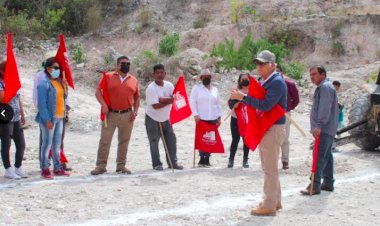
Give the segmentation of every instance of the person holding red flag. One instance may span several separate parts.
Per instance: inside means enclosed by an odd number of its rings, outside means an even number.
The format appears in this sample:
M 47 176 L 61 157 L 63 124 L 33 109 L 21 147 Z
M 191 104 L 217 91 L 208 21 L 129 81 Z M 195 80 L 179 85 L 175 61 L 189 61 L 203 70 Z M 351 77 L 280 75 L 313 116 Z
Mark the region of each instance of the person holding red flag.
M 218 90 L 217 88 L 211 85 L 211 81 L 214 76 L 208 69 L 203 69 L 197 78 L 197 79 L 201 80 L 202 84 L 196 84 L 192 89 L 190 97 L 190 104 L 196 124 L 197 124 L 201 121 L 213 125 L 220 126 L 221 122 L 222 110 Z M 199 150 L 200 159 L 198 165 L 200 167 L 209 167 L 211 166 L 209 158 L 210 158 L 210 153 L 216 152 L 213 150 Z M 213 138 L 218 138 L 214 131 L 208 135 Z M 220 141 L 217 139 L 212 139 L 212 141 L 217 141 L 212 143 L 219 146 Z M 202 138 L 198 138 L 203 140 L 203 136 Z M 217 152 L 221 152 L 218 149 Z
M 316 166 L 313 184 L 313 188 L 312 189 L 310 183 L 305 190 L 301 190 L 301 194 L 306 195 L 313 195 L 320 194 L 321 189 L 332 192 L 334 189 L 334 178 L 333 174 L 334 168 L 334 163 L 332 151 L 332 146 L 339 122 L 338 117 L 339 113 L 337 93 L 332 83 L 327 78 L 327 74 L 326 69 L 322 66 L 312 66 L 309 71 L 311 82 L 317 86 L 313 96 L 313 104 L 311 110 L 310 118 L 311 132 L 314 138 L 319 138 L 319 145 L 314 152 L 313 165 Z M 321 184 L 322 177 L 324 182 Z
M 231 110 L 231 117 L 230 126 L 232 138 L 230 149 L 230 155 L 228 164 L 227 168 L 233 168 L 234 164 L 234 160 L 240 138 L 242 137 L 244 142 L 245 132 L 248 118 L 247 113 L 247 106 L 239 101 L 235 100 L 229 99 L 228 104 Z M 238 90 L 245 94 L 249 93 L 248 92 L 249 80 L 249 74 L 245 73 L 240 74 L 237 82 L 238 84 L 237 86 Z M 242 166 L 245 168 L 249 168 L 248 159 L 249 151 L 249 147 L 244 143 L 243 149 L 244 153 L 243 158 L 243 162 Z
M 116 173 L 131 174 L 132 172 L 126 167 L 128 147 L 133 127 L 134 121 L 137 116 L 140 104 L 140 94 L 138 82 L 135 76 L 129 73 L 130 67 L 130 59 L 126 56 L 121 56 L 117 59 L 116 66 L 116 70 L 108 73 L 102 78 L 96 91 L 96 96 L 98 101 L 101 105 L 101 111 L 106 120 L 102 123 L 101 134 L 97 155 L 96 168 L 90 172 L 93 175 L 99 175 L 105 173 L 107 165 L 110 147 L 115 130 L 118 129 L 118 146 L 116 164 Z M 109 99 L 109 103 L 105 102 L 108 97 Z
M 283 115 L 266 131 L 259 144 L 259 149 L 262 167 L 265 174 L 264 177 L 264 200 L 255 208 L 251 210 L 251 215 L 276 215 L 276 210 L 282 208 L 281 201 L 281 190 L 279 176 L 278 165 L 280 149 L 285 137 L 285 116 Z M 261 81 L 261 85 L 266 91 L 265 97 L 261 100 L 249 95 L 246 95 L 238 90 L 233 90 L 231 93 L 231 99 L 236 99 L 241 101 L 256 110 L 256 114 L 265 114 L 271 112 L 279 104 L 285 114 L 287 102 L 287 88 L 284 80 L 280 74 L 276 70 L 275 55 L 266 49 L 258 54 L 256 59 L 253 59 L 257 66 L 257 72 L 262 79 Z M 247 128 L 247 130 L 252 130 L 252 128 Z
M 25 146 L 25 141 L 23 129 L 22 127 L 25 123 L 25 116 L 22 104 L 19 93 L 15 93 L 17 94 L 7 103 L 11 107 L 13 111 L 13 117 L 10 122 L 4 124 L 0 124 L 1 155 L 5 171 L 4 177 L 11 179 L 27 178 L 29 176 L 23 170 L 21 166 L 24 154 Z M 0 103 L 4 103 L 4 90 L 6 85 L 4 81 L 4 75 L 6 64 L 6 62 L 0 62 Z M 12 138 L 14 142 L 16 147 L 15 160 L 15 168 L 12 167 L 10 161 L 10 152 L 11 142 Z M 17 76 L 14 73 L 9 76 Z
M 166 159 L 169 168 L 181 170 L 184 168 L 177 163 L 177 155 L 176 136 L 173 130 L 173 128 L 169 120 L 169 116 L 174 98 L 172 96 L 174 88 L 173 84 L 168 81 L 164 80 L 166 75 L 165 68 L 163 64 L 158 64 L 153 67 L 153 73 L 154 81 L 149 84 L 146 90 L 146 101 L 147 103 L 145 119 L 145 124 L 150 146 L 150 150 L 152 161 L 152 166 L 154 170 L 163 170 L 162 162 L 160 160 L 159 148 L 158 145 L 161 136 L 161 138 L 167 148 L 168 155 Z

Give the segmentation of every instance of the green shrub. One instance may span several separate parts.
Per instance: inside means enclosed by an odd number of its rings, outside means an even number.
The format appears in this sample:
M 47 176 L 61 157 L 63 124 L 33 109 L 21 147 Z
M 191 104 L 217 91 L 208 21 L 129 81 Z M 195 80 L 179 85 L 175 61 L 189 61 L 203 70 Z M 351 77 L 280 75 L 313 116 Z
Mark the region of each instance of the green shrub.
M 78 42 L 72 46 L 73 54 L 74 55 L 73 58 L 76 63 L 76 64 L 85 63 L 87 61 L 87 57 L 86 56 L 85 51 L 82 45 Z
M 268 38 L 271 43 L 280 43 L 284 44 L 287 48 L 292 48 L 298 45 L 300 41 L 299 37 L 298 36 L 295 32 L 288 29 L 289 28 L 283 25 L 278 25 L 274 27 L 268 35 Z
M 95 5 L 88 9 L 86 13 L 85 22 L 87 25 L 87 31 L 95 32 L 100 28 L 102 24 L 103 18 L 101 14 L 101 10 L 99 6 Z
M 46 18 L 44 21 L 45 30 L 50 33 L 50 34 L 55 35 L 59 34 L 61 32 L 59 24 L 61 23 L 63 16 L 66 10 L 65 8 L 60 8 L 62 9 L 53 10 L 55 9 L 47 9 L 46 12 Z
M 150 9 L 146 8 L 144 8 L 139 14 L 137 17 L 137 22 L 141 28 L 146 28 L 151 26 L 153 22 L 153 13 Z
M 288 63 L 288 64 L 286 63 L 282 65 L 283 70 L 286 75 L 300 82 L 306 70 L 304 63 L 293 60 Z
M 175 32 L 171 34 L 169 34 L 167 35 L 162 38 L 159 43 L 159 52 L 161 55 L 170 56 L 174 55 L 179 49 L 179 44 L 180 38 L 179 33 Z
M 139 54 L 133 61 L 138 67 L 142 68 L 146 68 L 150 66 L 152 67 L 159 62 L 158 55 L 154 52 L 150 50 L 145 50 Z
M 332 39 L 334 39 L 334 40 L 340 37 L 342 33 L 341 29 L 342 29 L 343 24 L 340 22 L 338 23 L 331 29 Z
M 218 62 L 216 66 L 219 72 L 221 68 L 222 68 L 228 71 L 234 68 L 241 70 L 251 70 L 255 68 L 253 60 L 259 52 L 264 50 L 268 50 L 272 52 L 276 55 L 276 60 L 278 64 L 283 64 L 285 57 L 290 56 L 290 50 L 286 48 L 283 44 L 274 44 L 270 43 L 267 39 L 262 39 L 255 41 L 253 41 L 251 33 L 249 33 L 243 40 L 240 46 L 236 48 L 234 41 L 232 40 L 225 39 L 225 41 L 214 46 L 209 56 L 222 58 Z
M 245 6 L 244 0 L 229 0 L 230 6 L 230 12 L 231 22 L 235 24 L 239 22 L 240 16 L 242 10 Z
M 11 33 L 15 36 L 26 36 L 28 35 L 29 27 L 27 16 L 27 14 L 23 13 L 21 13 L 17 15 L 12 15 L 5 18 L 1 23 L 1 25 L 2 33 L 5 34 L 8 32 L 13 32 Z
M 345 54 L 345 50 L 344 46 L 341 42 L 337 41 L 335 41 L 334 43 L 333 41 L 331 53 L 334 56 L 341 56 Z

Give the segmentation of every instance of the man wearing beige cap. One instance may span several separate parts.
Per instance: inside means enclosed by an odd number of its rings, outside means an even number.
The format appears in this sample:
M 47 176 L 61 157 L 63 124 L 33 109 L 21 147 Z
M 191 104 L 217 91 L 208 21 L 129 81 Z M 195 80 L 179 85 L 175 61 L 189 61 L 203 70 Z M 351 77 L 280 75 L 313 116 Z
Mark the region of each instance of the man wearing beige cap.
M 281 201 L 281 190 L 279 178 L 278 165 L 280 149 L 285 137 L 285 116 L 283 116 L 276 122 L 275 122 L 265 134 L 259 145 L 259 150 L 262 168 L 265 174 L 264 179 L 264 200 L 255 208 L 250 211 L 252 215 L 271 216 L 276 215 L 276 211 L 282 208 Z M 280 74 L 276 72 L 275 55 L 268 50 L 264 50 L 258 54 L 256 59 L 253 59 L 257 66 L 257 72 L 262 79 L 261 81 L 261 85 L 266 91 L 265 99 L 258 99 L 235 90 L 231 92 L 231 99 L 241 100 L 245 104 L 264 112 L 270 112 L 278 103 L 286 111 L 287 99 L 287 88 L 284 80 Z

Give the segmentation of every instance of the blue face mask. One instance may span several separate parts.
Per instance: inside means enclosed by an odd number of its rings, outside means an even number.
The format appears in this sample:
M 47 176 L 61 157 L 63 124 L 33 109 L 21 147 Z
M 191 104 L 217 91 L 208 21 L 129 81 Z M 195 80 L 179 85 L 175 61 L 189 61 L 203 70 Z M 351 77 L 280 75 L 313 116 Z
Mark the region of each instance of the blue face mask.
M 60 75 L 60 69 L 53 69 L 51 73 L 51 76 L 55 79 L 57 79 Z

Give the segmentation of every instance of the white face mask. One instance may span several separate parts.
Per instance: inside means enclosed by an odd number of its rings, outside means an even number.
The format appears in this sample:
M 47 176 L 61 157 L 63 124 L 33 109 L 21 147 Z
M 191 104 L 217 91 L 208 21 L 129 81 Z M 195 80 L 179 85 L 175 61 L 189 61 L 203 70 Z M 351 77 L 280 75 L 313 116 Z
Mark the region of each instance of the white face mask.
M 57 79 L 60 75 L 60 69 L 53 69 L 51 73 L 51 76 L 55 79 Z

